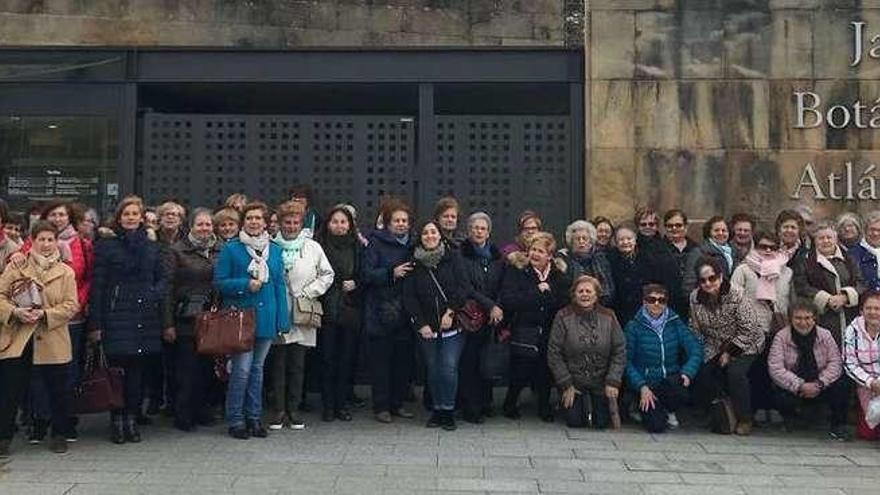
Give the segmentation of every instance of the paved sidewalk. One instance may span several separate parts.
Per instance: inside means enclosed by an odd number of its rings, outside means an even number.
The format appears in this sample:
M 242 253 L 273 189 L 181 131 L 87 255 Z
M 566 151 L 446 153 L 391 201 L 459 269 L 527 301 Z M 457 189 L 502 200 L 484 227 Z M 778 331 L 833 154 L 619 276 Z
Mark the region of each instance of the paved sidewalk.
M 517 422 L 498 417 L 480 426 L 461 423 L 457 432 L 425 429 L 422 418 L 383 426 L 373 421 L 367 411 L 359 411 L 353 423 L 323 423 L 309 414 L 307 430 L 272 432 L 267 440 L 238 441 L 227 437 L 222 426 L 183 435 L 165 424 L 144 428 L 142 444 L 116 446 L 107 441 L 104 415 L 84 419 L 80 439 L 64 457 L 49 453 L 46 445 L 32 446 L 16 441 L 12 457 L 0 469 L 0 494 L 212 494 L 387 494 L 524 493 L 693 494 L 698 495 L 755 494 L 792 495 L 877 493 L 880 488 L 880 445 L 857 441 L 843 444 L 827 440 L 821 431 L 786 435 L 778 431 L 760 431 L 748 438 L 718 436 L 700 431 L 681 431 L 653 436 L 628 427 L 619 433 L 570 430 L 559 424 L 547 425 L 530 416 Z

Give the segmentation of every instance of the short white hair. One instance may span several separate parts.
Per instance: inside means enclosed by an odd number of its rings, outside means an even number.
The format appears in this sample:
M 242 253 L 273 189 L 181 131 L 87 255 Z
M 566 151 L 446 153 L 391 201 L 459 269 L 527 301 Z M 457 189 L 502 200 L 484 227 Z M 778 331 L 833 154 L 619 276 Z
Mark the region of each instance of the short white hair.
M 596 227 L 590 222 L 583 220 L 576 220 L 567 226 L 565 233 L 565 242 L 567 246 L 571 247 L 573 242 L 574 235 L 580 231 L 586 231 L 591 244 L 591 245 L 595 245 L 598 236 Z
M 481 220 L 485 221 L 487 225 L 488 230 L 491 234 L 492 228 L 492 222 L 491 218 L 487 213 L 480 211 L 471 214 L 468 218 L 467 225 L 469 230 L 475 222 Z

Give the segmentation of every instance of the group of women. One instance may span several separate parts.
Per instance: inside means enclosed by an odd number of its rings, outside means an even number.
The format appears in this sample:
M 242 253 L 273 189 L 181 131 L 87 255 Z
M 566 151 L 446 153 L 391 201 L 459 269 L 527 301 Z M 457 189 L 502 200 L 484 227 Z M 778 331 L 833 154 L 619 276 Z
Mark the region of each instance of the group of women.
M 460 207 L 453 198 L 440 199 L 430 219 L 416 225 L 409 205 L 399 198 L 385 198 L 375 229 L 359 232 L 353 206 L 338 204 L 322 220 L 309 201 L 308 191 L 297 187 L 290 200 L 273 209 L 237 194 L 216 212 L 196 207 L 187 218 L 185 208 L 169 201 L 153 212 L 137 196 L 123 198 L 108 225 L 92 233 L 78 207 L 64 202 L 48 203 L 23 244 L 0 236 L 0 355 L 0 454 L 8 451 L 20 406 L 30 414 L 29 441 L 40 443 L 51 425 L 50 449 L 62 453 L 77 436 L 71 401 L 85 349 L 102 349 L 112 367 L 124 370 L 124 406 L 111 412 L 111 438 L 114 443 L 140 442 L 145 389 L 152 404 L 163 399 L 182 432 L 215 423 L 214 407 L 222 404 L 229 435 L 238 439 L 267 437 L 269 430 L 301 429 L 310 348 L 318 347 L 323 421 L 351 421 L 355 356 L 366 355 L 375 420 L 385 424 L 415 416 L 405 405 L 416 377 L 423 369 L 428 426 L 455 430 L 457 413 L 468 422 L 481 423 L 495 414 L 491 366 L 509 361 L 502 415 L 519 419 L 521 391 L 531 387 L 539 418 L 554 422 L 558 409 L 569 426 L 607 427 L 628 414 L 654 433 L 679 426 L 679 408 L 692 403 L 710 412 L 727 406 L 736 434 L 749 435 L 754 420 L 767 421 L 780 412 L 787 428 L 794 426 L 804 403 L 821 399 L 830 404 L 830 436 L 845 440 L 848 399 L 856 387 L 860 437 L 878 438 L 864 414 L 880 394 L 880 212 L 812 225 L 808 211 L 784 210 L 771 231 L 759 231 L 752 216 L 712 217 L 702 225 L 703 242 L 689 240 L 687 215 L 677 208 L 664 214 L 640 209 L 632 223 L 613 224 L 607 217 L 570 223 L 559 247 L 536 212 L 526 211 L 518 218 L 516 239 L 499 247 L 492 240 L 492 218 L 477 211 L 459 223 Z M 216 306 L 255 309 L 255 343 L 248 351 L 224 357 L 198 355 L 194 340 L 194 317 Z M 10 218 L 0 207 L 0 222 Z M 550 400 L 555 387 L 559 404 Z

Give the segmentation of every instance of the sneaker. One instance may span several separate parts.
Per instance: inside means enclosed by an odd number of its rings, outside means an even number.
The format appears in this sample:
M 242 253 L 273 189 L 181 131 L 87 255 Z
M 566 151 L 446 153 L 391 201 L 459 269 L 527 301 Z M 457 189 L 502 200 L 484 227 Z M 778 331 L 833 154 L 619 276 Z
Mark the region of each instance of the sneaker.
M 763 409 L 759 409 L 754 412 L 753 418 L 753 422 L 757 424 L 768 423 L 770 419 L 769 411 Z
M 455 420 L 453 411 L 442 411 L 442 422 L 441 426 L 443 430 L 448 431 L 453 431 L 457 429 L 456 421 Z
M 378 422 L 387 424 L 393 422 L 392 416 L 391 416 L 390 412 L 386 411 L 383 411 L 375 413 L 375 418 Z
M 345 422 L 352 421 L 352 418 L 353 420 L 351 413 L 346 409 L 342 409 L 340 410 L 335 412 L 335 418 L 340 420 L 341 421 L 347 421 Z
M 306 425 L 302 419 L 297 417 L 289 419 L 288 425 L 291 430 L 304 430 L 306 427 Z
M 675 429 L 679 428 L 680 424 L 676 414 L 677 413 L 671 412 L 667 414 L 667 426 L 671 429 Z
M 831 427 L 828 433 L 830 438 L 838 441 L 843 442 L 850 441 L 851 437 L 845 426 L 841 425 Z
M 78 433 L 77 429 L 75 425 L 71 424 L 69 430 L 65 436 L 65 441 L 69 443 L 74 443 L 78 441 Z
M 276 413 L 271 419 L 268 426 L 269 430 L 276 431 L 280 430 L 283 428 L 285 420 L 285 413 Z
M 769 420 L 771 424 L 780 424 L 784 422 L 784 418 L 782 416 L 780 412 L 774 409 L 768 410 Z
M 47 426 L 45 422 L 41 420 L 35 420 L 29 430 L 27 440 L 29 444 L 34 445 L 39 444 L 44 441 L 47 433 Z
M 66 439 L 63 437 L 57 436 L 53 436 L 50 440 L 49 444 L 49 448 L 53 453 L 60 454 L 64 454 L 68 453 L 68 447 Z
M 406 409 L 402 407 L 401 407 L 391 411 L 391 415 L 403 418 L 408 419 L 414 418 L 414 414 Z

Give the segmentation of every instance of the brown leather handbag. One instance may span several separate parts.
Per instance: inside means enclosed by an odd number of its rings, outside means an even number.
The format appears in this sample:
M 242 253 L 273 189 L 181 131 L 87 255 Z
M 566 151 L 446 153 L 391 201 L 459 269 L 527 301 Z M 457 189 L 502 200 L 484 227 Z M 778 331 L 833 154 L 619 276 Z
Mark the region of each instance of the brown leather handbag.
M 74 390 L 73 411 L 78 414 L 86 414 L 102 412 L 124 408 L 124 372 L 122 368 L 110 367 L 100 344 L 94 346 L 87 352 L 82 381 Z
M 237 354 L 250 351 L 254 347 L 255 335 L 255 312 L 253 308 L 243 310 L 233 307 L 220 310 L 212 306 L 211 310 L 198 314 L 195 318 L 195 338 L 196 350 L 198 354 L 215 356 L 222 355 Z

